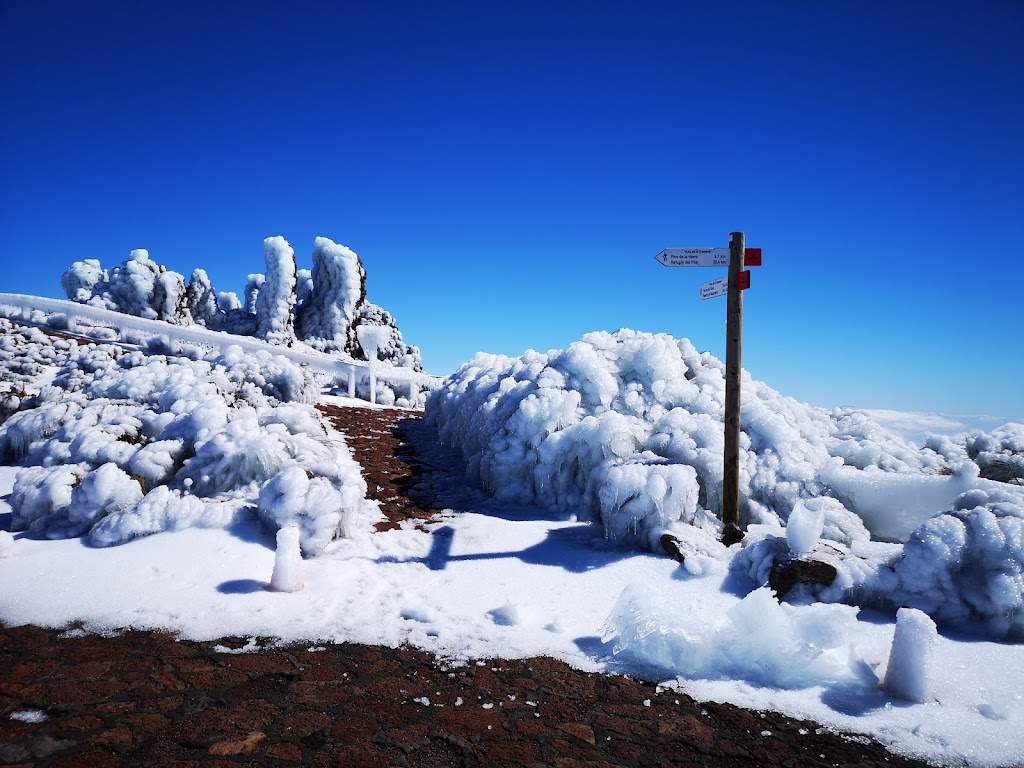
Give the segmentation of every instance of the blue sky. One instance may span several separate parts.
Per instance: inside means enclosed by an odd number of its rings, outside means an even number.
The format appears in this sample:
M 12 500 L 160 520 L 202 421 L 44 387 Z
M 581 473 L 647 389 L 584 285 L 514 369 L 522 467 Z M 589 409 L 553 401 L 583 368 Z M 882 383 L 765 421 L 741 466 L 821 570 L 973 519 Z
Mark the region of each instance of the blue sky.
M 923 409 L 1024 418 L 1022 147 L 1024 5 L 1018 2 L 909 3 L 383 3 L 107 4 L 0 0 L 5 45 L 0 52 L 0 221 L 5 242 L 2 290 L 60 296 L 59 273 L 72 259 L 94 257 L 111 266 L 139 246 L 178 272 L 204 265 L 218 288 L 240 291 L 246 274 L 261 269 L 261 238 L 283 233 L 307 265 L 314 235 L 323 234 L 354 247 L 368 265 L 370 297 L 393 312 L 431 370 L 445 374 L 479 349 L 508 353 L 564 345 L 589 330 L 629 327 L 684 336 L 719 355 L 724 351 L 724 300 L 699 302 L 696 287 L 719 270 L 664 270 L 652 258 L 664 246 L 725 245 L 729 231 L 742 228 L 766 256 L 746 297 L 745 367 L 787 394 L 819 404 Z

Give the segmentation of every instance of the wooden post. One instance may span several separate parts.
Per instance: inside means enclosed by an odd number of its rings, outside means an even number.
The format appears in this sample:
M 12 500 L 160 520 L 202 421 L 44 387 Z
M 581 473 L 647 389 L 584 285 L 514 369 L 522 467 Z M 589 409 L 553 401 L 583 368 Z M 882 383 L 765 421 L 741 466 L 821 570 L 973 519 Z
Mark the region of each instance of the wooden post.
M 739 469 L 739 453 L 742 351 L 742 322 L 743 300 L 739 284 L 740 273 L 743 268 L 745 237 L 744 232 L 733 232 L 730 237 L 726 333 L 725 423 L 724 446 L 724 470 L 722 503 L 723 541 L 727 546 L 739 541 L 744 537 L 740 528 Z

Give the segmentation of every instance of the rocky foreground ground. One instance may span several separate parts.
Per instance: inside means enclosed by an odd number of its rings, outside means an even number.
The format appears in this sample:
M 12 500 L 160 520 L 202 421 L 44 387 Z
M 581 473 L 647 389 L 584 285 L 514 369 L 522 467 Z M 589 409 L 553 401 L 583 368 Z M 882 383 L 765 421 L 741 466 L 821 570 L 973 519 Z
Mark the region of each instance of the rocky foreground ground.
M 130 631 L 107 638 L 70 630 L 0 627 L 0 765 L 97 768 L 144 765 L 164 768 L 309 765 L 314 766 L 442 766 L 515 765 L 596 768 L 610 766 L 894 766 L 925 765 L 892 754 L 865 738 L 834 734 L 808 722 L 711 703 L 700 703 L 682 694 L 623 677 L 583 673 L 553 659 L 481 660 L 457 668 L 415 649 L 340 645 L 275 647 L 271 641 L 259 641 L 259 650 L 237 653 L 248 641 L 230 638 L 214 643 L 180 641 L 160 633 Z M 395 410 L 323 409 L 345 434 L 387 519 L 377 527 L 384 531 L 407 519 L 429 520 L 436 512 L 415 490 L 421 465 L 403 434 L 413 415 Z

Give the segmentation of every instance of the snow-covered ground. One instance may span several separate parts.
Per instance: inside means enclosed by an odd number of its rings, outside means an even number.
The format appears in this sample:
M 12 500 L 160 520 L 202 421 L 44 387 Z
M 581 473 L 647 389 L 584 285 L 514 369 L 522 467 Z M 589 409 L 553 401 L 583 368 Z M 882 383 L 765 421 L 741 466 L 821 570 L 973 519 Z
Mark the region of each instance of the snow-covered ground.
M 999 765 L 1017 761 L 1024 752 L 1024 653 L 1021 646 L 948 636 L 941 637 L 935 655 L 935 678 L 930 702 L 916 705 L 887 696 L 880 688 L 894 630 L 891 618 L 872 615 L 840 618 L 834 628 L 842 637 L 825 643 L 826 628 L 799 627 L 795 618 L 764 613 L 763 593 L 743 601 L 724 572 L 695 577 L 665 557 L 608 547 L 589 524 L 552 518 L 536 509 L 504 507 L 481 501 L 478 510 L 440 521 L 431 535 L 410 528 L 332 544 L 324 555 L 303 561 L 304 590 L 293 593 L 267 591 L 275 560 L 273 536 L 251 521 L 226 530 L 186 530 L 157 534 L 109 549 L 91 548 L 85 540 L 42 541 L 19 536 L 9 557 L 0 559 L 0 622 L 60 626 L 79 620 L 95 631 L 133 626 L 166 628 L 198 640 L 226 636 L 273 636 L 288 641 L 355 641 L 393 646 L 405 642 L 453 658 L 555 656 L 583 669 L 638 673 L 669 681 L 675 675 L 649 667 L 644 643 L 656 643 L 694 660 L 689 676 L 677 684 L 697 697 L 774 710 L 875 737 L 895 749 L 952 764 Z M 0 469 L 0 495 L 10 491 L 14 469 Z M 628 609 L 643 603 L 642 622 L 631 619 Z M 641 623 L 661 620 L 657 630 Z
M 948 764 L 1005 765 L 1024 756 L 1024 645 L 981 638 L 1020 638 L 1024 594 L 1021 486 L 979 476 L 984 472 L 1015 472 L 1024 450 L 1020 425 L 914 445 L 859 411 L 814 409 L 747 379 L 743 488 L 749 537 L 728 550 L 719 543 L 715 504 L 721 468 L 721 364 L 684 341 L 629 332 L 593 335 L 568 350 L 513 358 L 477 357 L 430 398 L 427 423 L 414 432 L 419 448 L 436 469 L 429 482 L 451 512 L 425 532 L 410 526 L 369 536 L 374 507 L 343 440 L 310 408 L 315 382 L 290 359 L 232 348 L 213 353 L 174 341 L 129 350 L 117 345 L 75 345 L 5 325 L 0 370 L 17 413 L 0 425 L 0 447 L 8 464 L 0 474 L 0 623 L 58 626 L 81 620 L 89 629 L 164 628 L 195 639 L 259 635 L 291 640 L 411 644 L 456 659 L 551 655 L 588 670 L 632 673 L 670 682 L 699 697 L 776 710 L 875 737 L 892 748 Z M 763 585 L 773 564 L 800 553 L 836 563 L 837 583 L 816 591 L 799 588 L 782 604 Z M 893 654 L 895 601 L 919 607 L 946 627 L 933 641 L 928 617 L 914 611 Z M 661 533 L 675 534 L 686 557 L 682 565 L 658 552 Z M 344 395 L 321 395 L 325 403 L 352 405 Z

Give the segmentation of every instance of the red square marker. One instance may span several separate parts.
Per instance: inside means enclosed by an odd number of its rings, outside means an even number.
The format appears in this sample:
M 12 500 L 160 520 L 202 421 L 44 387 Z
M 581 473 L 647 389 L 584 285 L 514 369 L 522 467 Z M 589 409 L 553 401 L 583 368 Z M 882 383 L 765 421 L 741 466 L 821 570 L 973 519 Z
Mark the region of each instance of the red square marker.
M 750 277 L 751 273 L 747 270 L 741 270 L 737 276 L 737 284 L 738 290 L 747 290 L 750 286 Z
M 744 253 L 744 266 L 748 267 L 761 266 L 762 264 L 762 248 L 745 248 Z

